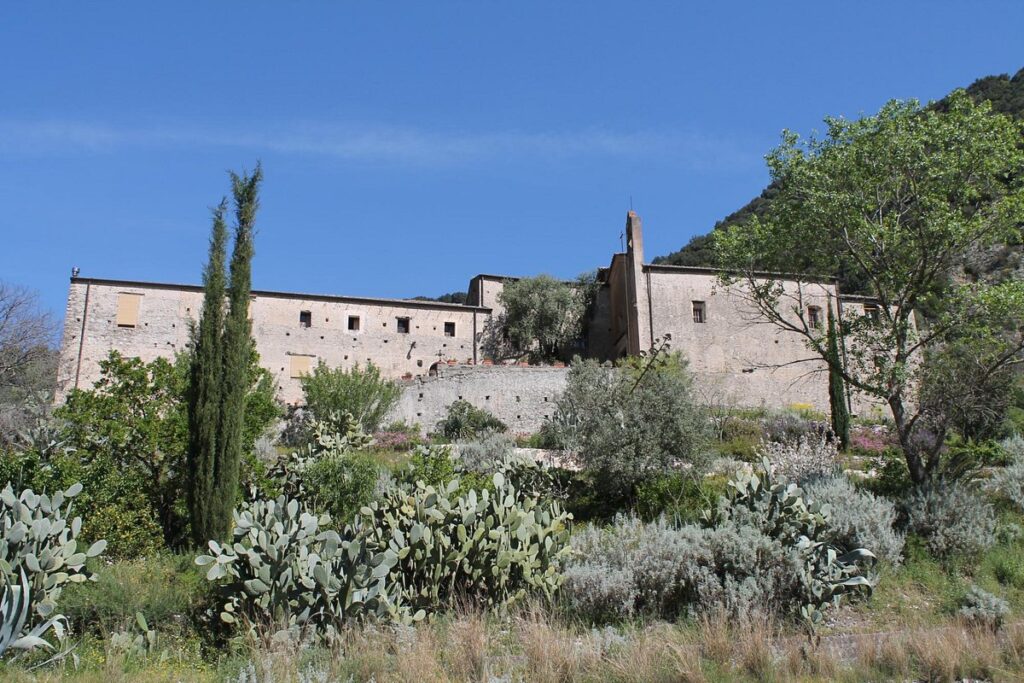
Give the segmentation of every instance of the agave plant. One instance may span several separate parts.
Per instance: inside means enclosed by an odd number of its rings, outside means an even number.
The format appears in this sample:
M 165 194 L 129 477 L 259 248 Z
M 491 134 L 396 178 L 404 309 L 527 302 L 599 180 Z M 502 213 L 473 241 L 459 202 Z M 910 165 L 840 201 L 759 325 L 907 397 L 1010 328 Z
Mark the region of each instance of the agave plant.
M 66 618 L 60 615 L 53 616 L 26 632 L 33 611 L 31 586 L 23 570 L 19 570 L 19 581 L 17 585 L 7 584 L 3 586 L 3 592 L 0 598 L 0 657 L 9 649 L 25 651 L 40 647 L 54 651 L 54 646 L 44 639 L 43 635 L 52 630 L 59 640 L 63 640 L 66 630 Z

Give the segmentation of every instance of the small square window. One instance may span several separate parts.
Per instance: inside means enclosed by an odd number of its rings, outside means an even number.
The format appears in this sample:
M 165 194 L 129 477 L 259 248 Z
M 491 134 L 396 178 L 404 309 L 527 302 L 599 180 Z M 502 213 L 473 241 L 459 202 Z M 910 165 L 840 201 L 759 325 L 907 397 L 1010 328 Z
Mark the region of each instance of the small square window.
M 311 321 L 312 319 L 310 311 L 301 311 L 299 318 L 300 327 L 307 328 L 311 327 Z
M 706 323 L 706 309 L 705 302 L 701 301 L 692 301 L 692 315 L 694 323 Z
M 820 328 L 821 324 L 821 309 L 817 306 L 809 306 L 808 308 L 807 323 L 810 328 Z
M 873 321 L 876 322 L 880 321 L 880 310 L 878 306 L 874 304 L 864 304 L 864 314 Z
M 397 333 L 408 334 L 410 330 L 410 318 L 406 317 L 400 317 L 396 319 Z
M 348 316 L 347 327 L 349 331 L 356 331 L 360 330 L 360 316 Z
M 444 322 L 444 335 L 447 337 L 454 337 L 455 333 L 456 327 L 454 322 Z

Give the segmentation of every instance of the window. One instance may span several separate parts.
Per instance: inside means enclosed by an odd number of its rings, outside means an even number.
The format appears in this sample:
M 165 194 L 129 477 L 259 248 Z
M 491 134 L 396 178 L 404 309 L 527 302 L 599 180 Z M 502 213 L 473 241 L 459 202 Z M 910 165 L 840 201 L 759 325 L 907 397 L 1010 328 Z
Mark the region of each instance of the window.
M 311 327 L 311 311 L 301 311 L 299 318 L 300 327 L 307 328 Z
M 311 370 L 312 361 L 314 357 L 306 355 L 292 355 L 290 358 L 290 378 L 299 378 L 309 374 Z
M 872 321 L 877 322 L 880 320 L 880 310 L 878 306 L 874 304 L 864 304 L 864 312 L 865 316 L 869 317 Z
M 408 334 L 410 330 L 410 318 L 406 317 L 398 317 L 396 320 L 397 329 L 397 333 Z
M 118 327 L 128 327 L 133 328 L 137 326 L 138 322 L 139 306 L 142 295 L 131 293 L 121 293 L 118 295 L 117 306 L 116 323 Z
M 817 306 L 808 306 L 807 323 L 810 328 L 820 328 L 821 324 L 821 309 Z
M 455 335 L 456 326 L 454 322 L 444 322 L 444 335 L 447 337 L 454 337 Z
M 348 316 L 348 320 L 347 327 L 349 331 L 360 331 L 360 320 L 359 316 Z
M 706 319 L 706 311 L 705 302 L 701 301 L 692 301 L 692 314 L 694 323 L 705 323 Z

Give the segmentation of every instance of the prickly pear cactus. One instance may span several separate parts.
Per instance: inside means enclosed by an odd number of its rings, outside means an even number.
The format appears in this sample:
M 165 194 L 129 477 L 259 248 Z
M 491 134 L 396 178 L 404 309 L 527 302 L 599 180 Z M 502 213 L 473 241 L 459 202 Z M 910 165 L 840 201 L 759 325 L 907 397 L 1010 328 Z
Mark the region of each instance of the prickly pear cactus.
M 491 606 L 507 605 L 532 592 L 550 597 L 562 583 L 560 565 L 568 550 L 570 515 L 562 511 L 557 504 L 539 505 L 536 498 L 522 495 L 500 472 L 493 476 L 494 492 L 471 490 L 459 498 L 450 498 L 460 485 L 455 479 L 439 490 L 420 482 L 409 490 L 394 490 L 382 499 L 363 508 L 361 512 L 368 545 L 373 552 L 383 552 L 392 566 L 389 582 L 400 587 L 403 602 L 411 608 L 431 612 L 462 597 Z
M 862 548 L 845 551 L 829 542 L 829 508 L 815 503 L 807 504 L 799 487 L 776 476 L 774 466 L 765 458 L 758 469 L 751 472 L 740 472 L 729 482 L 730 494 L 720 500 L 716 509 L 704 513 L 704 523 L 708 526 L 717 526 L 724 523 L 755 526 L 763 533 L 791 548 L 799 560 L 801 582 L 804 588 L 804 604 L 799 606 L 799 611 L 811 632 L 821 623 L 827 608 L 838 606 L 843 596 L 857 593 L 870 595 L 876 580 L 866 573 L 877 560 L 872 552 Z
M 330 636 L 350 620 L 370 616 L 388 617 L 400 621 L 408 621 L 414 618 L 390 600 L 385 580 L 391 569 L 388 557 L 381 553 L 370 553 L 362 539 L 352 529 L 344 529 L 342 534 L 327 528 L 331 518 L 313 514 L 296 500 L 282 496 L 274 500 L 255 500 L 234 512 L 233 543 L 221 545 L 215 541 L 209 541 L 210 554 L 196 557 L 196 565 L 209 566 L 207 578 L 218 583 L 223 602 L 220 619 L 230 624 L 269 625 Z
M 26 490 L 17 496 L 9 483 L 0 493 L 0 581 L 7 585 L 17 585 L 20 574 L 23 570 L 31 587 L 31 602 L 33 606 L 32 624 L 44 622 L 54 615 L 58 600 L 64 587 L 70 583 L 84 582 L 95 577 L 86 570 L 86 559 L 102 554 L 107 542 L 100 540 L 87 549 L 80 550 L 76 539 L 81 527 L 81 517 L 71 518 L 71 500 L 83 490 L 81 484 L 76 484 L 65 491 L 57 492 L 50 496 Z

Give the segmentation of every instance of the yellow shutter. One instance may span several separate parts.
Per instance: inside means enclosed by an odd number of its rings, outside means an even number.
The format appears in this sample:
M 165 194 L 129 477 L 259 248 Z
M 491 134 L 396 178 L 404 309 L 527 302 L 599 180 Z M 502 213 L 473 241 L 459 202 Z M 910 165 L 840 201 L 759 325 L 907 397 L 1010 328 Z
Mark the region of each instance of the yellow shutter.
M 139 306 L 142 295 L 130 293 L 119 293 L 118 298 L 117 307 L 116 324 L 120 327 L 136 327 L 138 323 Z
M 290 358 L 290 378 L 299 378 L 310 373 L 313 356 L 292 355 Z

